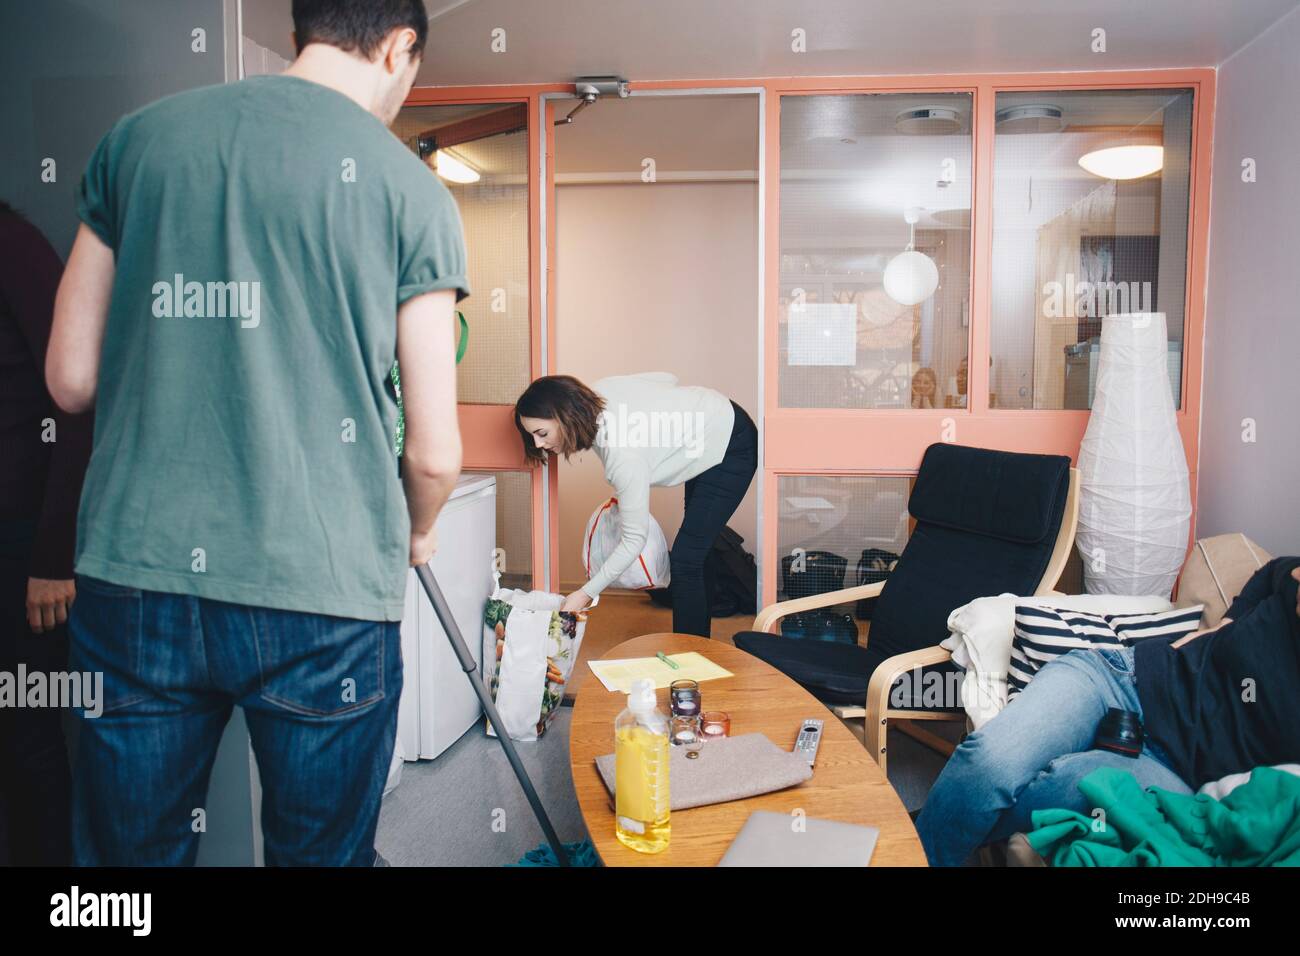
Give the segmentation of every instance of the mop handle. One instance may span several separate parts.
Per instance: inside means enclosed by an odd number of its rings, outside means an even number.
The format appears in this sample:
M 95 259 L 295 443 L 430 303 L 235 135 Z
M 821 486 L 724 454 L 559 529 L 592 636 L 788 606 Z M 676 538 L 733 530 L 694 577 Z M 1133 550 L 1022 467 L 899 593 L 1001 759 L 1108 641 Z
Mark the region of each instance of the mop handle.
M 507 732 L 491 697 L 478 672 L 478 665 L 475 661 L 429 565 L 425 563 L 417 566 L 415 570 L 466 676 L 470 680 L 525 795 L 560 866 L 565 868 L 570 865 L 567 854 L 552 824 Z

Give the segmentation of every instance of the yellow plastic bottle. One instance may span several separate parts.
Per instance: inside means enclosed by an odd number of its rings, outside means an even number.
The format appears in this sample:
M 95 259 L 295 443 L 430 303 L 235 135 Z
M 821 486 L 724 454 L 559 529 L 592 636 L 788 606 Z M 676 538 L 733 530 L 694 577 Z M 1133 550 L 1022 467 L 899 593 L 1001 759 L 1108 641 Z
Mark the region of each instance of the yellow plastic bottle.
M 623 844 L 638 852 L 657 853 L 668 848 L 670 833 L 669 770 L 669 729 L 667 717 L 656 708 L 654 681 L 643 679 L 635 682 L 626 707 L 618 716 L 615 723 L 615 755 L 616 765 L 615 796 L 616 836 Z

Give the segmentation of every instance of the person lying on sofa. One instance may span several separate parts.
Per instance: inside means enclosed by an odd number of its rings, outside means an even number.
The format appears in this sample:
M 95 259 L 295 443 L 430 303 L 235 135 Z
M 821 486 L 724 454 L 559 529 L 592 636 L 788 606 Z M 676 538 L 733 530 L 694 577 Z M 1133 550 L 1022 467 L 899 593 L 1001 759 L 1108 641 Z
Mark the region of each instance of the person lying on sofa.
M 1031 812 L 1056 807 L 1088 813 L 1077 782 L 1101 766 L 1130 771 L 1141 785 L 1184 793 L 1231 774 L 1300 759 L 1300 556 L 1274 559 L 1252 576 L 1217 627 L 1178 638 L 1149 638 L 1118 649 L 1074 650 L 1047 664 L 1002 712 L 962 741 L 940 775 L 915 823 L 931 865 L 961 865 L 979 845 L 1032 829 Z M 1097 726 L 1109 707 L 1137 712 L 1145 729 L 1145 747 L 1136 759 L 1093 747 Z

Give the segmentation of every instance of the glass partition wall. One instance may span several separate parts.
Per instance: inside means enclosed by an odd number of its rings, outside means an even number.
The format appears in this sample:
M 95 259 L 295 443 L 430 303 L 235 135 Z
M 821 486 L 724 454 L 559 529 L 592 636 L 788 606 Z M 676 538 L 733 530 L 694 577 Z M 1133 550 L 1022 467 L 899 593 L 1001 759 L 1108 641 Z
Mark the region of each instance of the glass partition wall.
M 996 102 L 993 216 L 990 407 L 1089 410 L 1095 388 L 1102 319 L 1107 315 L 1134 312 L 1163 312 L 1167 318 L 1170 385 L 1176 406 L 1181 396 L 1193 106 L 1193 93 L 1189 89 L 998 92 Z
M 497 566 L 504 586 L 531 588 L 535 580 L 534 513 L 536 476 L 526 469 L 500 466 L 517 449 L 488 448 L 482 453 L 479 440 L 483 423 L 506 426 L 491 429 L 497 441 L 518 442 L 509 419 L 511 406 L 532 379 L 532 342 L 530 304 L 530 213 L 528 105 L 522 101 L 404 106 L 391 129 L 430 168 L 455 197 L 465 233 L 471 296 L 457 305 L 469 327 L 469 342 L 456 372 L 466 472 L 489 473 L 497 478 Z
M 967 358 L 970 295 L 972 103 L 971 94 L 863 94 L 840 96 L 793 96 L 781 100 L 780 263 L 778 402 L 782 407 L 888 409 L 959 407 L 965 403 L 964 364 Z
M 1076 456 L 1095 388 L 1102 318 L 1121 312 L 1164 312 L 1168 326 L 1170 386 L 1194 469 L 1203 302 L 1187 294 L 1203 276 L 1203 244 L 1193 260 L 1195 198 L 1208 188 L 1208 169 L 1195 169 L 1195 143 L 1208 139 L 1208 117 L 1197 114 L 1212 79 L 1201 71 L 1184 83 L 1145 88 L 1059 77 L 1065 88 L 999 88 L 993 79 L 971 78 L 970 89 L 879 90 L 782 89 L 775 115 L 777 182 L 768 187 L 779 227 L 768 246 L 767 357 L 764 520 L 768 529 L 763 602 L 874 581 L 909 537 L 907 497 L 924 449 L 937 441 Z M 817 580 L 793 577 L 801 567 L 813 571 Z
M 843 559 L 843 585 L 855 585 L 865 550 L 869 574 L 907 542 L 907 492 L 926 447 L 937 442 L 1076 456 L 1094 394 L 1101 318 L 1114 312 L 1159 311 L 1167 317 L 1171 390 L 1178 406 L 1178 426 L 1194 470 L 1198 440 L 1209 174 L 1215 76 L 1210 69 L 1118 73 L 716 80 L 707 88 L 758 88 L 764 107 L 759 218 L 762 267 L 760 562 L 764 605 L 785 591 L 781 558 L 825 550 Z M 478 181 L 451 186 L 465 215 L 475 296 L 466 302 L 472 340 L 459 382 L 467 469 L 495 471 L 506 480 L 504 520 L 518 524 L 513 541 L 530 525 L 534 586 L 544 586 L 542 530 L 549 526 L 555 563 L 555 488 L 523 470 L 507 406 L 529 380 L 555 368 L 554 331 L 540 299 L 555 238 L 544 211 L 555 176 L 549 156 L 551 102 L 561 86 L 415 90 L 395 129 L 408 142 L 431 130 L 449 156 L 479 175 Z M 639 90 L 684 89 L 683 80 L 633 84 Z M 502 110 L 524 109 L 526 124 Z
M 863 94 L 782 97 L 780 104 L 780 196 L 777 403 L 780 408 L 890 410 L 905 417 L 912 410 L 966 407 L 971 283 L 972 94 L 867 93 Z M 896 560 L 908 537 L 908 478 L 864 475 L 785 475 L 777 481 L 778 598 L 786 599 L 874 580 Z
M 471 295 L 458 306 L 467 319 L 471 344 L 458 368 L 458 399 L 465 404 L 511 405 L 530 381 L 528 141 L 525 104 L 473 104 L 403 108 L 393 126 L 394 133 L 430 166 L 455 197 L 464 228 Z

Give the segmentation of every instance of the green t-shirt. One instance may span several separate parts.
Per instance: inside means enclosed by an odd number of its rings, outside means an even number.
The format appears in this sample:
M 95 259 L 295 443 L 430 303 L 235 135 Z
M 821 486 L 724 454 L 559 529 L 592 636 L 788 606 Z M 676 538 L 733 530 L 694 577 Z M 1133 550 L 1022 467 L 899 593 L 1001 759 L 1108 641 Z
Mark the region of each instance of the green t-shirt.
M 409 298 L 446 287 L 468 295 L 462 227 L 454 199 L 433 173 L 375 117 L 341 93 L 283 74 L 173 95 L 123 119 L 102 139 L 92 156 L 78 192 L 78 215 L 116 254 L 116 274 L 102 352 L 94 443 L 79 510 L 76 572 L 117 584 L 243 604 L 370 620 L 401 620 L 409 549 L 409 520 L 393 445 L 397 406 L 388 375 L 396 357 L 396 309 Z

